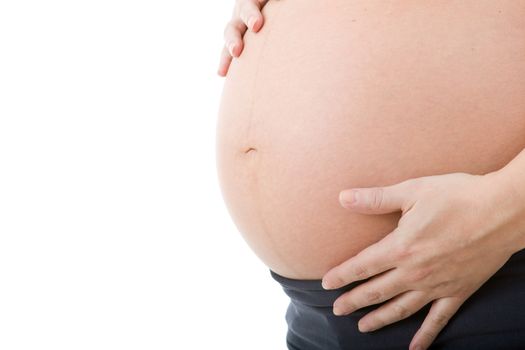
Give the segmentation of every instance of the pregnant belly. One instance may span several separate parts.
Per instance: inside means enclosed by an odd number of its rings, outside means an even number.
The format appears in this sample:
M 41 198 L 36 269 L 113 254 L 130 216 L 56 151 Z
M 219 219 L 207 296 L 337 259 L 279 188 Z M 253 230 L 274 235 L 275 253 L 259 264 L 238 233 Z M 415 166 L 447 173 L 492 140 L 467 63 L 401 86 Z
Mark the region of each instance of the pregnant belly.
M 234 59 L 225 80 L 219 111 L 216 140 L 218 178 L 225 203 L 234 222 L 248 244 L 269 268 L 286 277 L 307 279 L 320 278 L 325 272 L 386 235 L 396 227 L 401 213 L 371 216 L 347 212 L 338 202 L 339 192 L 345 188 L 390 185 L 409 178 L 460 171 L 476 174 L 483 174 L 501 168 L 525 147 L 525 1 L 497 1 L 487 0 L 424 2 L 419 1 L 272 0 L 263 8 L 266 24 L 259 33 L 246 32 L 242 56 Z

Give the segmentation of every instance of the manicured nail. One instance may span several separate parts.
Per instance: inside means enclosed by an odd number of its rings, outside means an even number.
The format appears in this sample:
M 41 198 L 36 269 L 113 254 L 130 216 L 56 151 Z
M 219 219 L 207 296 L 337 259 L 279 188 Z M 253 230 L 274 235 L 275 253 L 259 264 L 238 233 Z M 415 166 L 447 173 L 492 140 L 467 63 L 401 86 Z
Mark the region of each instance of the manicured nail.
M 255 23 L 257 20 L 257 18 L 256 17 L 252 15 L 249 19 L 248 22 L 248 27 L 252 30 L 253 30 Z
M 345 190 L 347 191 L 342 191 L 340 194 L 340 199 L 343 204 L 351 205 L 355 205 L 358 201 L 359 197 L 358 191 L 354 190 Z

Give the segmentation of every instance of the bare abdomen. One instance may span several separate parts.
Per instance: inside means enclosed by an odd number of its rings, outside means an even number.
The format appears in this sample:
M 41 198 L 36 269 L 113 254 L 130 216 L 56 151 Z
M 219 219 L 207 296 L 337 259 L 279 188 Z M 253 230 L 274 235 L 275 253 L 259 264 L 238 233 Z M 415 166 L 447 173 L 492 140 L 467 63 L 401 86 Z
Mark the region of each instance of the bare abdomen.
M 262 11 L 267 21 L 259 33 L 246 32 L 243 55 L 233 61 L 225 81 L 217 126 L 217 169 L 223 197 L 234 222 L 254 252 L 275 272 L 291 278 L 320 278 L 328 269 L 354 255 L 395 228 L 400 214 L 369 216 L 347 212 L 338 202 L 339 192 L 345 188 L 389 185 L 408 178 L 460 171 L 481 174 L 501 168 L 525 147 L 525 1 L 463 1 L 425 2 L 415 1 L 271 0 Z

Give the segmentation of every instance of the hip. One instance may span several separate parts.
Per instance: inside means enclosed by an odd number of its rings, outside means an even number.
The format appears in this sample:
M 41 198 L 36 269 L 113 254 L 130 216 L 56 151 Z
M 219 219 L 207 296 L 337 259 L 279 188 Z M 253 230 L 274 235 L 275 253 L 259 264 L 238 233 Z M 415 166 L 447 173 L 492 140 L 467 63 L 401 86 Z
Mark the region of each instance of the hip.
M 410 341 L 421 325 L 430 308 L 431 302 L 408 318 L 369 333 L 360 333 L 357 326 L 359 319 L 382 304 L 373 305 L 356 311 L 346 316 L 335 316 L 332 312 L 332 304 L 338 296 L 366 281 L 358 281 L 337 290 L 328 291 L 321 288 L 321 280 L 300 280 L 285 278 L 270 270 L 271 275 L 282 287 L 284 291 L 290 298 L 290 303 L 285 317 L 288 325 L 287 341 L 289 349 L 312 350 L 344 350 L 348 349 L 383 350 L 407 349 Z M 525 250 L 514 254 L 503 267 L 499 270 L 469 298 L 465 302 L 437 337 L 430 349 L 448 349 L 452 350 L 473 349 L 485 350 L 502 349 L 522 349 L 525 342 L 525 274 Z

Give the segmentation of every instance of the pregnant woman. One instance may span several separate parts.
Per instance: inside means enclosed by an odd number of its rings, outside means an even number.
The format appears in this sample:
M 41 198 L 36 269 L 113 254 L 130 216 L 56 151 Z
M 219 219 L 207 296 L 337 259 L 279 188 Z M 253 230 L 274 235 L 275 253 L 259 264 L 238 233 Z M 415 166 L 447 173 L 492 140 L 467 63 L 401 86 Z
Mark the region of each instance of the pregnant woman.
M 525 0 L 444 0 L 440 1 L 384 0 L 238 0 L 225 33 L 226 42 L 218 73 L 225 77 L 217 127 L 217 171 L 225 203 L 239 231 L 291 299 L 286 315 L 288 325 L 287 342 L 289 349 L 523 349 L 525 338 Z

